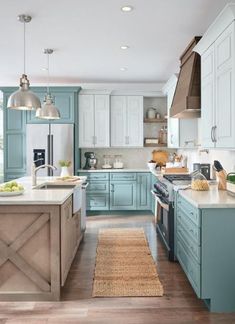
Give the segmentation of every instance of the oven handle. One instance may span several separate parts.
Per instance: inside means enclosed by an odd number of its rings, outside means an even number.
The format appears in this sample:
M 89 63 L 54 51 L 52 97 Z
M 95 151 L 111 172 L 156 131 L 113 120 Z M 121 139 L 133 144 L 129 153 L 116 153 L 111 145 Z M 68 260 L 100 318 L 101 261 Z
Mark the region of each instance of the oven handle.
M 161 201 L 160 197 L 152 190 L 151 191 L 151 192 L 155 199 L 159 204 L 159 205 L 167 211 L 169 212 L 169 205 Z

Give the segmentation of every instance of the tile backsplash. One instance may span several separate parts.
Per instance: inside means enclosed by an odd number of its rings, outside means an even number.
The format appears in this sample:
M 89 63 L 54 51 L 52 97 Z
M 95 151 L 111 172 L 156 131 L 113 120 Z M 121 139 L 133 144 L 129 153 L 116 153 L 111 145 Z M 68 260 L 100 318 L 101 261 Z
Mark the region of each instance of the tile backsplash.
M 219 160 L 226 171 L 229 172 L 235 171 L 235 150 L 225 150 L 213 149 L 209 149 L 209 153 L 201 152 L 199 151 L 201 150 L 193 150 L 186 149 L 188 150 L 178 150 L 178 154 L 182 154 L 187 156 L 189 168 L 191 172 L 193 168 L 193 163 L 208 163 L 213 164 L 214 160 Z
M 84 152 L 93 151 L 98 159 L 98 168 L 101 168 L 104 158 L 103 160 L 103 155 L 111 155 L 112 157 L 112 163 L 114 159 L 114 155 L 122 155 L 122 159 L 124 163 L 124 168 L 134 168 L 138 169 L 147 168 L 147 164 L 146 164 L 152 157 L 152 151 L 156 148 L 108 148 L 100 149 L 82 149 L 81 152 L 81 166 L 83 167 L 85 164 Z M 164 150 L 171 151 L 173 150 L 169 150 L 164 148 Z

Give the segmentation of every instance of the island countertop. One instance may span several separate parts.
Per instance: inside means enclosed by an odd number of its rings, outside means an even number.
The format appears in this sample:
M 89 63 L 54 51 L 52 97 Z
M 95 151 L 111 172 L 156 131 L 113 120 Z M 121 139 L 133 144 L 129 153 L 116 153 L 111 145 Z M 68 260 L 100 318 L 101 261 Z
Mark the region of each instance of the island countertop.
M 180 195 L 188 201 L 193 205 L 198 208 L 235 208 L 235 197 L 232 196 L 227 193 L 227 191 L 223 190 L 219 190 L 217 189 L 217 185 L 210 185 L 210 190 L 208 191 L 196 191 L 191 189 L 181 190 L 180 191 Z
M 32 186 L 32 179 L 29 175 L 28 177 L 24 177 L 14 180 L 24 186 L 25 190 L 23 195 L 15 196 L 4 197 L 0 197 L 0 205 L 61 205 L 71 196 L 73 192 L 73 188 L 63 189 L 39 189 L 39 187 L 45 185 L 43 184 L 48 184 L 52 183 L 54 184 L 58 184 L 58 177 L 37 177 L 37 185 L 34 189 Z M 82 179 L 75 182 L 69 184 L 75 184 L 80 187 L 84 181 L 85 183 L 86 177 L 79 177 Z M 60 181 L 62 185 L 66 183 Z

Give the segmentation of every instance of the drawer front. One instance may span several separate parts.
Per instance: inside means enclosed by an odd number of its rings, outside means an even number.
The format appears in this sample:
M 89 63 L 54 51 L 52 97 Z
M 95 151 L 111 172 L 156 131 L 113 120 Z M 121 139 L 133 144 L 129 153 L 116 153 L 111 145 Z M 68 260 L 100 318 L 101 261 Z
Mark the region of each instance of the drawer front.
M 201 249 L 190 237 L 187 233 L 186 229 L 184 227 L 181 222 L 178 221 L 177 224 L 177 238 L 184 243 L 184 244 L 187 248 L 187 251 L 192 254 L 192 255 L 197 261 L 200 265 L 201 259 Z
M 109 210 L 109 195 L 107 194 L 87 194 L 86 201 L 87 199 L 87 210 L 93 211 L 98 210 Z
M 90 181 L 88 186 L 87 189 L 87 193 L 109 193 L 109 181 Z
M 181 223 L 185 229 L 185 233 L 194 240 L 197 245 L 201 245 L 200 236 L 200 228 L 194 224 L 188 216 L 186 211 L 186 214 L 184 210 L 183 212 L 182 209 L 178 207 L 177 210 L 177 222 Z
M 109 173 L 101 172 L 100 173 L 96 172 L 91 173 L 89 172 L 80 172 L 80 175 L 83 176 L 87 176 L 87 180 L 88 182 L 93 180 L 96 181 L 108 181 L 109 179 Z
M 181 209 L 185 211 L 185 212 L 191 220 L 191 221 L 195 223 L 195 225 L 200 226 L 201 226 L 200 217 L 200 210 L 193 206 L 179 194 L 177 200 L 177 204 Z
M 191 284 L 198 297 L 200 298 L 201 291 L 200 286 L 201 286 L 200 277 L 200 265 L 191 257 L 189 255 L 186 251 L 184 244 L 178 239 L 177 240 L 177 257 L 181 265 Z
M 127 172 L 125 173 L 111 173 L 110 176 L 110 180 L 117 181 L 132 181 L 136 180 L 136 173 Z

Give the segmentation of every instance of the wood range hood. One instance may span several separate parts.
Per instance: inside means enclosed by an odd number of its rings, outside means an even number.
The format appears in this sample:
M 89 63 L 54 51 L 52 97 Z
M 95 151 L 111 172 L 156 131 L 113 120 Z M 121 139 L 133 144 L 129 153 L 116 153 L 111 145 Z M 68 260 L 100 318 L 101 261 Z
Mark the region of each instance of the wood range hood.
M 170 109 L 170 117 L 181 118 L 196 118 L 200 117 L 201 112 L 201 108 L 200 91 L 201 93 L 200 80 L 201 75 L 200 68 L 200 55 L 192 50 L 198 42 L 202 38 L 198 36 L 193 38 L 193 39 L 183 53 L 180 58 L 181 65 L 180 66 L 180 71 L 173 100 L 172 105 Z

